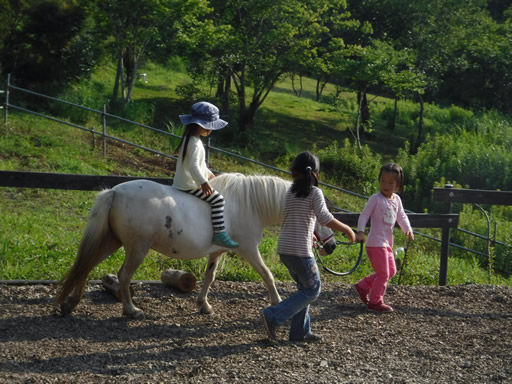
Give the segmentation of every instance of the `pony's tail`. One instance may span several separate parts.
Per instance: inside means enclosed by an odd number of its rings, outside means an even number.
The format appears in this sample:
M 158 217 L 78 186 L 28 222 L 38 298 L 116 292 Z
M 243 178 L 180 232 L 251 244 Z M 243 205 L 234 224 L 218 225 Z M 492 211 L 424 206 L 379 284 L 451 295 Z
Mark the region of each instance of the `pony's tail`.
M 98 194 L 96 201 L 89 216 L 88 223 L 81 241 L 77 255 L 73 265 L 59 283 L 56 299 L 56 303 L 61 305 L 66 299 L 75 287 L 81 287 L 79 294 L 75 299 L 80 300 L 88 274 L 99 262 L 101 255 L 100 249 L 103 241 L 110 228 L 109 225 L 109 211 L 111 207 L 115 192 L 112 190 L 104 190 Z

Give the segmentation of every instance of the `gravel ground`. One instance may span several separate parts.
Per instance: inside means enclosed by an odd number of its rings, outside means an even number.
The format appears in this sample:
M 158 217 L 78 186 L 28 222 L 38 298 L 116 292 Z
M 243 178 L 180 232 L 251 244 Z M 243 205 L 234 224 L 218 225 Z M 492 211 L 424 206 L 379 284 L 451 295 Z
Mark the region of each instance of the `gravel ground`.
M 348 284 L 325 283 L 320 298 L 311 308 L 313 329 L 325 337 L 322 342 L 312 344 L 287 342 L 287 327 L 279 328 L 279 341 L 267 342 L 258 314 L 259 308 L 267 305 L 266 292 L 262 283 L 246 283 L 215 281 L 210 294 L 210 301 L 216 313 L 212 315 L 200 315 L 194 304 L 199 287 L 190 293 L 184 294 L 160 284 L 136 284 L 135 303 L 146 312 L 146 320 L 138 321 L 121 318 L 121 304 L 98 284 L 90 283 L 82 301 L 71 316 L 59 317 L 53 306 L 55 285 L 0 285 L 0 383 L 234 383 L 512 383 L 512 288 L 481 285 L 434 287 L 389 286 L 386 299 L 395 309 L 394 313 L 380 315 L 367 311 Z M 290 283 L 278 283 L 278 289 L 284 298 L 295 290 Z

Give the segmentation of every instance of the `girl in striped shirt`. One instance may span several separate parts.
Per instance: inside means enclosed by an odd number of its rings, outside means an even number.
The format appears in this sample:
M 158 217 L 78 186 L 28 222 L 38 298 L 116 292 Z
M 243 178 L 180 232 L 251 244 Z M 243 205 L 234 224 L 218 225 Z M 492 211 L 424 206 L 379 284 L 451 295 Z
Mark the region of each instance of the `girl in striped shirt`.
M 289 341 L 319 341 L 321 337 L 313 333 L 310 326 L 309 305 L 319 296 L 321 289 L 321 283 L 319 271 L 313 252 L 313 233 L 316 220 L 322 225 L 343 233 L 348 237 L 350 242 L 355 242 L 355 234 L 351 228 L 339 221 L 328 211 L 323 193 L 318 187 L 318 181 L 320 164 L 317 156 L 310 152 L 303 152 L 296 157 L 292 165 L 292 174 L 293 182 L 286 195 L 284 210 L 284 220 L 281 230 L 277 249 L 280 259 L 287 268 L 292 278 L 297 284 L 297 292 L 277 305 L 260 310 L 260 314 L 268 336 L 271 340 L 276 338 L 276 328 L 291 318 L 291 326 L 289 334 Z

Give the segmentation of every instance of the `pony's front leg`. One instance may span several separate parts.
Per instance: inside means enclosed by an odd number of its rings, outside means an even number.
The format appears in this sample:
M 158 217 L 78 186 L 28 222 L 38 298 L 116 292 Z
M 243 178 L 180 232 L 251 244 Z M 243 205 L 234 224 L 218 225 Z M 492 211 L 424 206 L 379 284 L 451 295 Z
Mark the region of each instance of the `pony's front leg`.
M 126 258 L 118 273 L 119 283 L 119 292 L 121 297 L 123 308 L 123 315 L 127 316 L 134 319 L 140 320 L 144 319 L 145 316 L 143 311 L 135 306 L 130 293 L 129 286 L 133 275 L 142 262 L 149 249 L 141 250 L 127 250 L 125 246 L 126 252 Z
M 280 296 L 276 288 L 274 278 L 271 272 L 265 264 L 263 260 L 259 251 L 257 245 L 256 248 L 249 250 L 245 249 L 238 251 L 239 255 L 245 259 L 262 277 L 268 292 L 271 305 L 277 305 L 281 300 Z
M 199 308 L 200 313 L 207 314 L 213 313 L 213 310 L 207 299 L 207 295 L 210 287 L 215 278 L 217 267 L 221 257 L 224 251 L 219 251 L 221 252 L 216 252 L 209 255 L 208 266 L 204 278 L 201 291 L 197 299 L 197 304 Z

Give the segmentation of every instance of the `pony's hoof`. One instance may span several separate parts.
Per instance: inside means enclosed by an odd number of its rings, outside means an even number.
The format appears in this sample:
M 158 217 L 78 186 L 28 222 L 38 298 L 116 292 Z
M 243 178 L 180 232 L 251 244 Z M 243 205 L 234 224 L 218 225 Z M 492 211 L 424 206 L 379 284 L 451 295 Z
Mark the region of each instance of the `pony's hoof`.
M 209 315 L 214 314 L 214 312 L 212 308 L 213 307 L 200 307 L 200 311 L 199 309 L 200 314 L 205 314 Z
M 199 302 L 198 300 L 197 304 L 199 308 L 199 313 L 202 314 L 213 314 L 214 312 L 212 306 L 208 303 L 204 301 Z
M 213 314 L 214 312 L 212 306 L 209 304 L 207 300 L 197 300 L 196 303 L 200 314 Z
M 276 298 L 278 299 L 272 300 L 271 298 L 270 303 L 273 306 L 279 305 L 278 304 L 282 301 L 280 297 Z
M 132 317 L 133 319 L 138 320 L 143 320 L 145 319 L 145 315 L 143 311 L 139 311 L 139 312 L 134 313 Z
M 145 319 L 145 315 L 143 311 L 138 309 L 134 311 L 129 313 L 128 312 L 124 312 L 123 315 L 135 320 L 143 320 Z
M 60 310 L 61 316 L 66 316 L 72 313 L 74 307 L 68 303 L 62 303 L 60 306 Z

